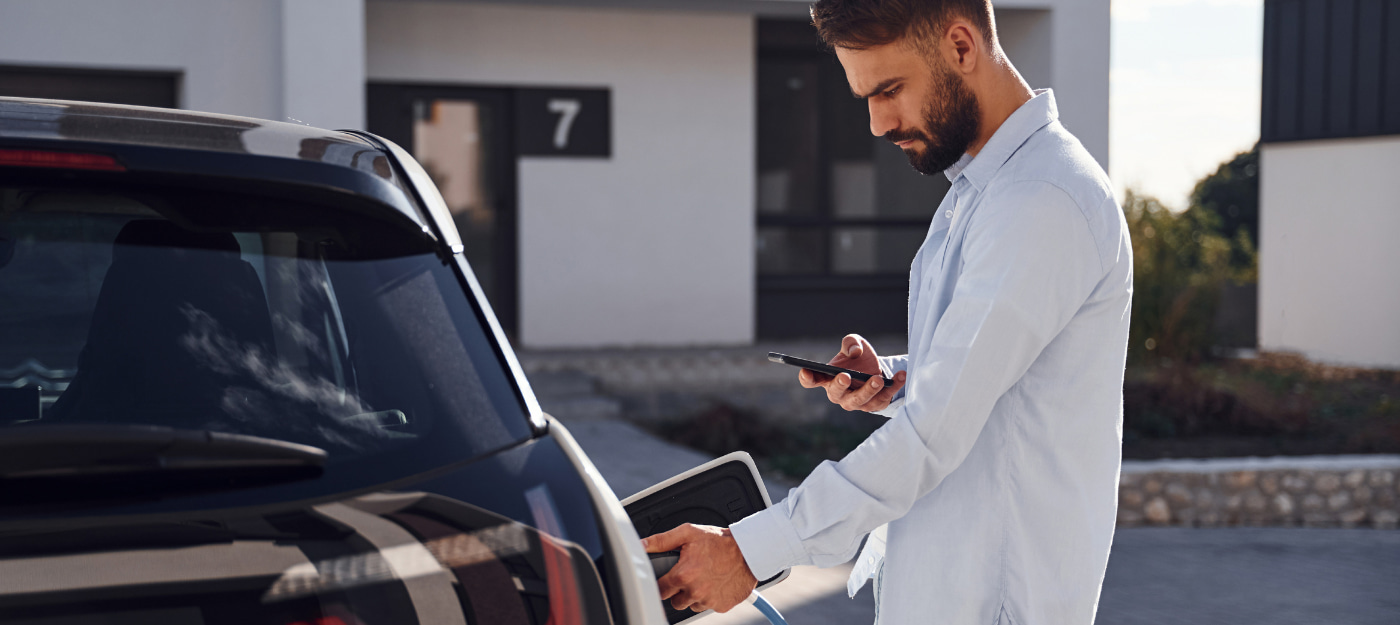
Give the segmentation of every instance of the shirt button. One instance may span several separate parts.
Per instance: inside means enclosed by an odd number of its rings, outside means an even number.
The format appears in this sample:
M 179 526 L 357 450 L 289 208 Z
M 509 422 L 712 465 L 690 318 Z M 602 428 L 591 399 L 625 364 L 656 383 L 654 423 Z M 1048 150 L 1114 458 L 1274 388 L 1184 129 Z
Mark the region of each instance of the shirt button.
M 945 217 L 946 217 L 950 219 L 952 218 L 952 212 L 949 208 L 949 210 L 945 210 Z

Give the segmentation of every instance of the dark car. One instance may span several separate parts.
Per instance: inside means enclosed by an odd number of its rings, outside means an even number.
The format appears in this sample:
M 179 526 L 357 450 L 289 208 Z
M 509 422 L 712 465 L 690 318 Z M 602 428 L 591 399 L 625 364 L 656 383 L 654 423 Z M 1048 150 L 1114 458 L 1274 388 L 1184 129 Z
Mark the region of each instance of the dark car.
M 380 623 L 639 624 L 667 622 L 632 520 L 564 428 L 543 414 L 469 267 L 446 207 L 422 168 L 400 148 L 372 135 L 203 113 L 86 103 L 0 98 L 0 622 L 38 624 L 104 623 L 374 625 Z M 652 514 L 647 529 L 677 524 Z

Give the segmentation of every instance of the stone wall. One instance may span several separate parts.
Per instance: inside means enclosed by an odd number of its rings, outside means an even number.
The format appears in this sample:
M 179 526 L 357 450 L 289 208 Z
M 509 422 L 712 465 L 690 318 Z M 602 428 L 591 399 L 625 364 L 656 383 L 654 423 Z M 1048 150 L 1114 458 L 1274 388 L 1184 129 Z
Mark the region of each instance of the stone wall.
M 1213 527 L 1224 526 L 1280 526 L 1397 528 L 1400 514 L 1400 456 L 1317 456 L 1313 457 L 1148 461 L 1124 461 L 1120 482 L 1118 522 L 1120 526 L 1161 525 Z

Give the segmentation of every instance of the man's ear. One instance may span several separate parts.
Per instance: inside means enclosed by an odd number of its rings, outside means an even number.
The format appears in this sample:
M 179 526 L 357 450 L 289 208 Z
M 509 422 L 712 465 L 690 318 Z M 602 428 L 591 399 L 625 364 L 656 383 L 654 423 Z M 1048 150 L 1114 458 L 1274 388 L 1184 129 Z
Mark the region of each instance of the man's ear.
M 959 73 L 966 74 L 971 73 L 976 67 L 978 58 L 982 52 L 982 43 L 974 26 L 964 18 L 955 18 L 949 26 L 943 38 L 941 48 L 948 66 Z

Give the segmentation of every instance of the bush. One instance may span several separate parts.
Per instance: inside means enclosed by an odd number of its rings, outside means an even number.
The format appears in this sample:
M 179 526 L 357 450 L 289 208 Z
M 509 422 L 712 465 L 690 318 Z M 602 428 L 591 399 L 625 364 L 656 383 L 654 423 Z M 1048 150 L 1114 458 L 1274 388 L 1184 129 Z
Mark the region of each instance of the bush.
M 1257 248 L 1258 239 L 1259 193 L 1259 147 L 1257 143 L 1250 151 L 1240 153 L 1228 161 L 1221 164 L 1216 171 L 1200 180 L 1193 189 L 1190 200 L 1192 210 L 1203 210 L 1219 216 L 1216 231 L 1225 237 L 1235 241 L 1243 230 L 1253 248 Z M 1251 261 L 1241 248 L 1232 259 L 1232 263 L 1238 266 L 1245 266 Z
M 1222 290 L 1227 283 L 1248 284 L 1257 281 L 1257 254 L 1247 232 L 1241 228 L 1232 241 L 1220 234 L 1220 217 L 1215 212 L 1196 206 L 1182 212 L 1174 212 L 1154 198 L 1128 191 L 1123 206 L 1134 249 L 1134 291 L 1128 360 L 1134 363 L 1163 358 L 1194 363 L 1208 354 L 1214 342 L 1213 329 Z

